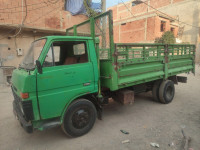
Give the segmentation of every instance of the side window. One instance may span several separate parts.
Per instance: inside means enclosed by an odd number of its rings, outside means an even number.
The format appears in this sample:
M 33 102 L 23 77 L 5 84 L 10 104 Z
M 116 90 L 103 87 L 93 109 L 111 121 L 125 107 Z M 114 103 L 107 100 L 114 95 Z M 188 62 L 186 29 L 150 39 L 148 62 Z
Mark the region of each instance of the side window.
M 55 63 L 59 63 L 60 61 L 60 51 L 61 47 L 59 46 L 55 46 L 53 47 L 54 53 L 54 59 Z
M 77 44 L 73 46 L 74 55 L 84 55 L 85 53 L 85 44 L 83 43 L 81 44 Z
M 43 67 L 59 66 L 66 65 L 78 64 L 83 63 L 87 63 L 88 61 L 88 56 L 86 42 L 65 41 L 57 41 L 52 43 L 53 46 L 51 46 L 45 60 L 43 64 Z
M 51 46 L 46 56 L 45 60 L 43 64 L 43 67 L 49 67 L 53 66 L 53 57 L 52 48 Z
M 61 63 L 56 63 L 56 65 L 71 65 L 76 64 L 87 63 L 88 61 L 88 55 L 87 51 L 86 42 L 71 42 L 67 41 L 69 42 L 61 42 L 59 43 L 60 49 L 60 60 L 59 62 Z

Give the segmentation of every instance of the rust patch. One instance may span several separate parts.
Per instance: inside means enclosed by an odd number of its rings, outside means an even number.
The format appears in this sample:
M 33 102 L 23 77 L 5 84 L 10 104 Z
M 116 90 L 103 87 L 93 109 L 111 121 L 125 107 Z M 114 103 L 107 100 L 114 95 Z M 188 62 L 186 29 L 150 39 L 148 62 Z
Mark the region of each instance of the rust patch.
M 169 63 L 168 54 L 168 44 L 166 44 L 165 47 L 165 52 L 164 50 L 165 54 L 165 63 Z
M 58 29 L 60 29 L 61 25 L 60 24 L 60 19 L 56 17 L 52 17 L 50 18 L 46 18 L 45 21 L 45 26 L 48 27 Z

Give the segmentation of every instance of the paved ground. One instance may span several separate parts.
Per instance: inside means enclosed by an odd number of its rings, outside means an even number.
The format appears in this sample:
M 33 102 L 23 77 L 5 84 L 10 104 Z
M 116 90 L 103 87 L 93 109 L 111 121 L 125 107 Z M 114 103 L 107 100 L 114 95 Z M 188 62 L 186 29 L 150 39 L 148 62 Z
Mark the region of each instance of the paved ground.
M 97 120 L 94 127 L 87 135 L 77 138 L 72 139 L 65 136 L 60 128 L 50 129 L 42 132 L 37 131 L 32 134 L 27 134 L 20 126 L 18 122 L 14 117 L 12 111 L 12 102 L 13 98 L 10 90 L 8 87 L 4 88 L 0 87 L 0 150 L 72 150 L 103 150 L 101 149 L 110 150 L 150 150 L 157 149 L 150 146 L 151 141 L 159 144 L 161 150 L 180 150 L 182 139 L 181 129 L 183 129 L 188 136 L 191 136 L 192 140 L 190 146 L 195 150 L 200 150 L 200 67 L 197 67 L 197 73 L 195 77 L 192 75 L 186 75 L 188 78 L 188 84 L 179 84 L 176 88 L 176 94 L 173 102 L 169 105 L 165 105 L 153 102 L 151 97 L 151 93 L 142 94 L 136 97 L 136 101 L 133 105 L 123 106 L 114 102 L 107 106 L 105 108 L 103 121 Z M 120 132 L 121 129 L 128 131 L 130 135 L 125 135 Z M 120 143 L 123 141 L 129 139 L 131 143 L 124 144 Z M 170 147 L 169 144 L 175 145 Z

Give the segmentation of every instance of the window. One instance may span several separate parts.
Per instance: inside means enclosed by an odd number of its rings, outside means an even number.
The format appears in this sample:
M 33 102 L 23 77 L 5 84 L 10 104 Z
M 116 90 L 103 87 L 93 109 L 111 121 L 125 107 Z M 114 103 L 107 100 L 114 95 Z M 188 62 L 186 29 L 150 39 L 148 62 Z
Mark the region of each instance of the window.
M 29 69 L 31 70 L 35 68 L 35 61 L 38 60 L 39 57 L 41 52 L 42 51 L 44 46 L 46 42 L 46 39 L 39 39 L 41 40 L 37 40 L 32 43 L 30 48 L 29 49 L 26 55 L 20 65 L 20 68 Z
M 42 65 L 45 67 L 55 66 L 68 65 L 83 63 L 89 62 L 88 61 L 88 56 L 86 46 L 86 42 L 78 42 L 60 41 L 61 42 L 57 41 L 59 42 L 54 42 L 50 48 L 45 60 L 44 64 Z
M 84 43 L 80 44 L 77 44 L 73 46 L 74 55 L 84 55 L 85 53 L 85 47 Z
M 132 2 L 132 6 L 135 6 L 144 2 L 136 0 Z
M 174 35 L 175 33 L 175 28 L 171 27 L 171 31 Z
M 132 6 L 135 6 L 136 5 L 135 2 L 132 2 Z
M 53 66 L 53 55 L 52 46 L 51 46 L 46 56 L 44 63 L 43 62 L 43 67 L 49 67 Z
M 161 21 L 161 25 L 160 30 L 161 32 L 165 32 L 166 26 L 166 22 L 165 21 Z
M 54 58 L 55 60 L 54 59 L 55 63 L 56 63 L 60 62 L 60 46 L 55 46 L 53 47 L 54 51 Z

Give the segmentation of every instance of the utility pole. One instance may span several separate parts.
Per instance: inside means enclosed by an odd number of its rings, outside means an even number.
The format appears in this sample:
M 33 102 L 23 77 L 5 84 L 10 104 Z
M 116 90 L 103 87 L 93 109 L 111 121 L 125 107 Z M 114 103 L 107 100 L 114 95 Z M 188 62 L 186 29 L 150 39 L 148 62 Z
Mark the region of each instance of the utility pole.
M 107 19 L 105 16 L 102 20 L 102 32 L 103 30 L 102 37 L 102 48 L 105 49 L 106 49 L 106 23 Z M 106 12 L 106 0 L 101 0 L 102 7 L 102 11 L 103 13 Z
M 102 5 L 102 9 L 103 13 L 106 12 L 106 0 L 101 0 Z

